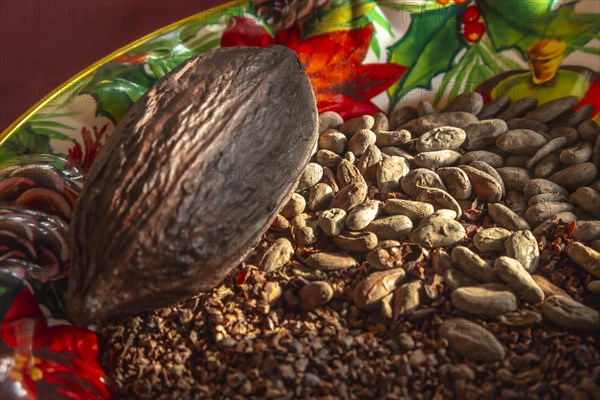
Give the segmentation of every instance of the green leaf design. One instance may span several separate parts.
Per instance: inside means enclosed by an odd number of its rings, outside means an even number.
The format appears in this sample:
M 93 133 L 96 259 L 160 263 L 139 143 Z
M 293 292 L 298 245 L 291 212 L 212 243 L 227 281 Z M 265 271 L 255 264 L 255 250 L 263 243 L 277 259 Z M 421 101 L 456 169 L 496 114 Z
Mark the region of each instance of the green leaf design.
M 467 44 L 458 36 L 459 22 L 457 18 L 465 7 L 465 4 L 451 7 L 429 10 L 419 14 L 412 14 L 412 22 L 406 34 L 397 42 L 388 48 L 390 62 L 410 67 L 402 78 L 387 91 L 390 97 L 390 110 L 405 95 L 415 88 L 426 88 L 431 89 L 431 81 L 435 76 L 452 68 L 454 58 Z
M 113 80 L 104 80 L 97 82 L 92 82 L 81 92 L 93 96 L 97 102 L 96 115 L 101 115 L 106 117 L 112 121 L 115 125 L 119 122 L 133 104 L 149 87 L 143 86 L 121 78 L 117 78 Z
M 558 10 L 550 11 L 553 0 L 531 0 L 527 1 L 515 0 L 479 0 L 477 3 L 480 8 L 486 24 L 487 33 L 498 51 L 509 49 L 516 49 L 523 59 L 527 59 L 527 49 L 537 42 L 545 38 L 555 38 L 564 40 L 567 44 L 567 53 L 577 50 L 594 38 L 598 38 L 600 30 L 600 19 L 597 14 L 574 13 L 574 4 L 563 5 Z
M 299 22 L 301 31 L 304 38 L 340 30 L 355 29 L 363 26 L 372 21 L 369 15 L 375 8 L 376 4 L 375 0 L 331 0 L 323 7 L 317 9 Z
M 34 154 L 52 154 L 53 152 L 50 143 L 50 137 L 47 135 L 36 133 L 28 123 L 26 123 L 9 137 L 0 147 L 0 164 L 4 164 L 21 155 Z
M 411 13 L 421 13 L 427 11 L 434 10 L 438 10 L 442 8 L 450 6 L 452 4 L 444 6 L 440 4 L 435 0 L 408 1 L 400 0 L 378 0 L 377 2 L 380 6 L 388 8 L 399 11 Z

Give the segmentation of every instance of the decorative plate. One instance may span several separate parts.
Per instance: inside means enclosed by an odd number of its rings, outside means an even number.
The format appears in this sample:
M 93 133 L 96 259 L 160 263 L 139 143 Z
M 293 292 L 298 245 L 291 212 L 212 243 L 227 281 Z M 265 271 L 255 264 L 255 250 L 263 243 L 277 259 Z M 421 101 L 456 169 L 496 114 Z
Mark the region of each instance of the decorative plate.
M 346 118 L 428 99 L 434 106 L 441 106 L 461 92 L 477 90 L 489 101 L 506 93 L 513 101 L 525 97 L 536 97 L 540 104 L 571 94 L 580 97 L 579 107 L 591 103 L 591 118 L 600 123 L 600 15 L 597 1 L 559 0 L 360 0 L 260 1 L 234 1 L 170 25 L 119 50 L 85 70 L 37 104 L 0 135 L 0 200 L 6 204 L 0 208 L 0 307 L 1 337 L 0 376 L 2 398 L 41 398 L 102 399 L 110 397 L 98 359 L 98 337 L 93 331 L 68 325 L 63 312 L 68 268 L 68 246 L 66 235 L 71 208 L 79 192 L 81 182 L 103 144 L 132 104 L 155 82 L 188 57 L 221 46 L 264 46 L 281 43 L 296 51 L 313 84 L 320 112 L 334 110 Z

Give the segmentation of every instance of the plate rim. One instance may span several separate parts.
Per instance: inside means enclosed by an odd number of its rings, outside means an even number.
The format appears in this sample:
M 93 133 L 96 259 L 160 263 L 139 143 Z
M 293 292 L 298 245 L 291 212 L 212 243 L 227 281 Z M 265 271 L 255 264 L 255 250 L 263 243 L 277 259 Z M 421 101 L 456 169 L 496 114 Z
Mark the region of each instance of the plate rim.
M 178 28 L 194 20 L 199 19 L 219 8 L 227 8 L 247 2 L 247 0 L 231 0 L 222 4 L 202 11 L 157 29 L 117 49 L 78 72 L 70 78 L 64 81 L 58 86 L 36 102 L 6 127 L 0 134 L 0 149 L 13 133 L 14 133 L 34 115 L 39 110 L 69 89 L 70 85 L 78 83 L 107 63 L 140 45 Z

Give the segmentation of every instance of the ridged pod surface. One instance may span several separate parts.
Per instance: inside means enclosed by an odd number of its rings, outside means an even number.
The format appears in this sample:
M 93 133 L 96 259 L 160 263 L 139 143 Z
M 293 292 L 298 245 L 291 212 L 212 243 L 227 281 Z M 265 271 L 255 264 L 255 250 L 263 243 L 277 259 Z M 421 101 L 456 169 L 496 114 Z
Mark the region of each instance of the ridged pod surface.
M 266 48 L 238 47 L 219 49 L 190 58 L 159 81 L 137 101 L 112 134 L 91 170 L 73 216 L 71 238 L 73 244 L 69 287 L 68 314 L 75 323 L 105 322 L 114 317 L 167 305 L 217 285 L 240 261 L 256 242 L 291 194 L 302 169 L 307 163 L 317 139 L 317 108 L 309 79 L 295 53 L 280 45 Z

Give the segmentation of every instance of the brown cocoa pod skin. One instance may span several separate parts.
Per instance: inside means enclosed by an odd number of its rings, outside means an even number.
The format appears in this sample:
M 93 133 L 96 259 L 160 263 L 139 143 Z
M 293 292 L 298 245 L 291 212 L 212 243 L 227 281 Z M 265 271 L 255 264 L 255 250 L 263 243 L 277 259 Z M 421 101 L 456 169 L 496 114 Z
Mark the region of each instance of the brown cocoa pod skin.
M 318 138 L 316 102 L 309 79 L 294 52 L 282 46 L 272 46 L 265 48 L 235 47 L 218 49 L 190 58 L 160 80 L 134 104 L 109 138 L 90 172 L 74 213 L 71 232 L 72 248 L 68 300 L 68 316 L 77 324 L 104 323 L 115 317 L 168 305 L 215 286 L 233 269 L 267 229 L 271 221 L 290 196 Z M 236 168 L 247 172 L 243 175 L 232 173 Z

